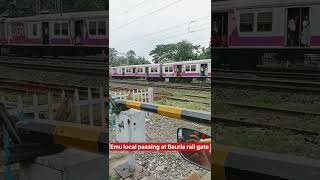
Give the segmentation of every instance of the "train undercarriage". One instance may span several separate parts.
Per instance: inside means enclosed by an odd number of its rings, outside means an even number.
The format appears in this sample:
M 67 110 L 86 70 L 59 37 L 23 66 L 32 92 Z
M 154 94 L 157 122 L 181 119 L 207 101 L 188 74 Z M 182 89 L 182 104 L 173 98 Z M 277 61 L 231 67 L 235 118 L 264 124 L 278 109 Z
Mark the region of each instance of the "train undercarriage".
M 9 55 L 26 57 L 37 56 L 41 57 L 42 56 L 85 56 L 103 54 L 108 55 L 107 52 L 108 52 L 108 48 L 104 47 L 95 47 L 73 46 L 31 46 L 1 45 L 1 55 L 5 56 L 9 56 Z
M 229 67 L 235 69 L 240 69 L 244 68 L 248 69 L 257 67 L 259 65 L 272 64 L 276 65 L 276 64 L 289 67 L 304 67 L 302 66 L 311 67 L 317 67 L 320 62 L 320 53 L 319 49 L 303 48 L 294 48 L 272 49 L 263 49 L 241 48 L 213 48 L 213 68 Z

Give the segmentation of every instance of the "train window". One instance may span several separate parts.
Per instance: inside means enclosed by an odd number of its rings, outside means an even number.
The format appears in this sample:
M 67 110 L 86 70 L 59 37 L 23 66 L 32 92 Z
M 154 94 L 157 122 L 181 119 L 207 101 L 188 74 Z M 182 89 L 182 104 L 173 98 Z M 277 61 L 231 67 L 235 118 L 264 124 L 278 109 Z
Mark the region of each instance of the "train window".
M 98 23 L 95 22 L 89 22 L 89 31 L 90 35 L 97 35 L 96 30 L 97 32 L 96 25 Z
M 62 23 L 61 25 L 61 29 L 62 35 L 68 35 L 68 24 L 66 23 Z
M 254 14 L 252 13 L 243 13 L 245 14 L 240 14 L 240 32 L 253 32 L 254 28 Z
M 54 35 L 57 36 L 67 36 L 69 34 L 68 31 L 68 23 L 60 23 L 56 22 L 55 24 L 54 22 Z
M 98 35 L 106 35 L 106 21 L 99 21 L 98 24 Z
M 260 32 L 265 32 L 272 31 L 272 12 L 261 12 L 263 13 L 258 13 L 257 18 L 257 31 Z
M 167 67 L 165 67 L 165 72 L 168 72 L 169 70 L 169 68 Z
M 187 65 L 186 67 L 186 71 L 190 71 L 190 65 Z
M 169 67 L 169 72 L 173 72 L 173 67 Z
M 32 36 L 37 36 L 37 24 L 33 24 L 32 27 Z
M 54 23 L 54 35 L 60 35 L 60 24 L 58 23 Z
M 191 65 L 191 71 L 196 71 L 196 65 Z

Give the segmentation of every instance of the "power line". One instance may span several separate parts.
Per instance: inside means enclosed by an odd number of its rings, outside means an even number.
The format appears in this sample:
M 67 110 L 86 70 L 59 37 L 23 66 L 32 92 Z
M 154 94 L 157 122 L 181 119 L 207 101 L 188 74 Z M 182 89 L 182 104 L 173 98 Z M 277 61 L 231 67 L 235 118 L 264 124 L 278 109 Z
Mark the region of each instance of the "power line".
M 160 39 L 162 40 L 173 39 L 171 38 L 177 37 L 188 34 L 191 34 L 197 32 L 203 31 L 207 29 L 210 29 L 212 27 L 208 27 L 200 29 L 185 33 L 179 35 L 169 36 L 169 39 L 168 37 L 164 39 Z
M 161 38 L 163 39 L 167 39 L 167 38 L 179 36 L 181 34 L 173 34 L 175 35 L 168 36 L 164 38 Z M 195 30 L 193 31 L 189 31 L 182 34 L 188 34 L 196 32 L 200 31 L 199 30 Z M 209 28 L 211 27 L 207 27 L 203 29 L 204 30 Z M 200 30 L 202 31 L 202 29 Z M 160 39 L 160 40 L 161 40 L 161 39 Z
M 172 35 L 183 31 L 187 31 L 187 29 L 183 29 L 185 28 L 175 31 L 164 34 L 159 37 L 167 37 L 168 35 Z M 198 28 L 202 27 L 204 25 L 208 25 L 208 23 L 204 23 L 199 25 L 198 25 L 194 27 L 192 28 L 196 28 L 195 27 Z M 132 41 L 128 41 L 125 43 L 131 44 L 139 41 L 135 40 L 130 40 Z M 145 37 L 141 38 L 147 40 L 151 40 Z M 189 31 L 187 32 L 191 32 L 193 31 Z M 156 36 L 155 38 L 157 38 Z
M 204 17 L 200 17 L 196 19 L 192 20 L 186 22 L 181 24 L 168 27 L 169 28 L 162 29 L 158 31 L 150 33 L 143 35 L 144 36 L 148 36 L 159 33 L 160 32 L 164 32 L 169 30 L 174 29 L 177 27 L 180 27 L 189 23 L 192 21 L 198 21 L 205 18 L 209 17 L 211 16 L 202 16 Z
M 184 0 L 178 0 L 176 1 L 175 1 L 165 6 L 151 12 L 142 16 L 140 16 L 130 21 L 129 22 L 119 26 L 114 29 L 118 29 L 117 30 L 122 28 L 135 22 L 144 17 L 146 17 L 155 13 L 163 10 L 182 1 Z
M 134 6 L 129 9 L 128 9 L 124 11 L 123 12 L 123 13 L 118 16 L 121 16 L 125 14 L 128 14 L 130 9 L 133 9 L 140 6 L 146 2 L 149 1 L 150 3 L 150 0 L 145 0 L 141 1 L 140 3 L 138 3 Z
M 130 43 L 135 41 L 136 39 L 145 38 L 149 36 L 153 36 L 159 33 L 168 31 L 173 29 L 177 29 L 178 27 L 180 27 L 179 30 L 180 28 L 182 30 L 174 31 L 175 32 L 180 32 L 186 29 L 182 29 L 181 28 L 184 28 L 184 25 L 187 25 L 190 21 L 177 25 L 171 26 L 167 28 L 163 29 L 159 31 L 154 32 L 143 35 L 139 37 L 133 39 L 129 41 L 126 41 L 126 43 Z M 198 21 L 205 18 L 205 17 L 209 17 L 210 16 L 206 16 L 192 20 L 190 20 L 196 22 Z M 173 33 L 174 32 L 172 32 L 169 33 L 164 34 L 167 35 Z M 196 26 L 198 26 L 203 25 L 208 23 L 204 23 L 202 24 Z
M 163 41 L 177 37 L 183 36 L 187 34 L 190 34 L 206 30 L 206 29 L 210 29 L 212 27 L 210 26 L 211 27 L 207 27 L 200 29 L 198 29 L 190 32 L 182 33 L 181 35 L 181 33 L 166 37 L 161 39 L 153 40 L 151 41 L 156 42 Z M 128 45 L 129 46 L 133 45 L 137 43 L 139 43 L 139 41 L 136 41 Z

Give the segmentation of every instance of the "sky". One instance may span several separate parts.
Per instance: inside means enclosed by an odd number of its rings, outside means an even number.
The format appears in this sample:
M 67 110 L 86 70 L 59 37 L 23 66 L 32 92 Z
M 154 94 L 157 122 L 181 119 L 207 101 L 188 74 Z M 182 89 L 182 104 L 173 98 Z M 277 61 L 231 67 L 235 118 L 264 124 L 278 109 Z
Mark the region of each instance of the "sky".
M 116 49 L 119 55 L 123 55 L 130 50 L 134 50 L 137 56 L 143 56 L 149 61 L 153 58 L 149 56 L 150 51 L 154 49 L 157 44 L 163 44 L 176 43 L 184 40 L 188 40 L 195 44 L 208 47 L 210 39 L 211 24 L 210 20 L 211 8 L 211 1 L 207 0 L 109 0 L 109 20 L 109 39 L 110 47 Z

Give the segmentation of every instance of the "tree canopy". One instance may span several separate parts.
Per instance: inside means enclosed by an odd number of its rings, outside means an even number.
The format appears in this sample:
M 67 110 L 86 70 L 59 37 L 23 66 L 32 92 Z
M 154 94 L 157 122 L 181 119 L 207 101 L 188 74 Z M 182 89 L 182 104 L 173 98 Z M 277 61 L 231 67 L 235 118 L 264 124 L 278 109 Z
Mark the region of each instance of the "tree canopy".
M 136 54 L 134 50 L 129 50 L 126 54 L 125 56 L 120 56 L 115 48 L 109 48 L 109 65 L 112 66 L 129 65 L 147 64 L 150 64 L 150 62 L 145 59 L 146 58 L 140 56 L 136 57 Z
M 208 48 L 202 47 L 199 45 L 194 45 L 190 42 L 185 40 L 182 41 L 177 43 L 169 44 L 164 44 L 158 45 L 151 51 L 149 55 L 153 57 L 152 61 L 156 63 L 170 62 L 191 60 L 200 59 L 210 58 L 211 56 L 211 52 L 209 46 Z
M 153 59 L 151 60 L 155 63 L 173 62 L 178 61 L 196 60 L 203 59 L 211 59 L 211 51 L 210 44 L 208 48 L 198 45 L 194 45 L 190 42 L 186 41 L 180 41 L 182 42 L 167 44 L 161 44 L 156 46 L 149 54 Z M 145 64 L 149 64 L 151 63 L 144 58 L 145 57 L 137 56 L 134 50 L 130 50 L 124 54 L 120 56 L 115 48 L 109 48 L 109 65 L 112 66 L 128 65 Z

